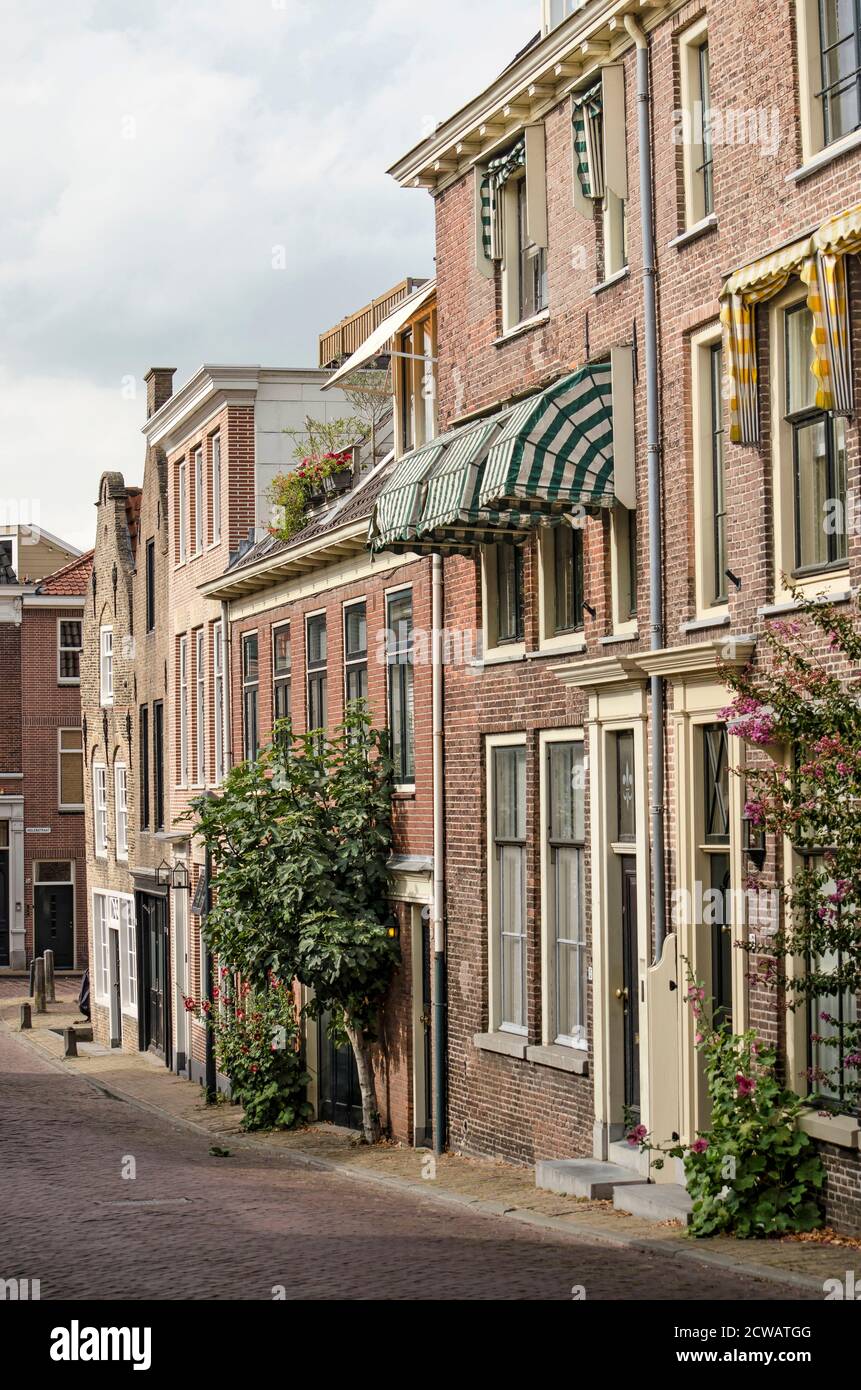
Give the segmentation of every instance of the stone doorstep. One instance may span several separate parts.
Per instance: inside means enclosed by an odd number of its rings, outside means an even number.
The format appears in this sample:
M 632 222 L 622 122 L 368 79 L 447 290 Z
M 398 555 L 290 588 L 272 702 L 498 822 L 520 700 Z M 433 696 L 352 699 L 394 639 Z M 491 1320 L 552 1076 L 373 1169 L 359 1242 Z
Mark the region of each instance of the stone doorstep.
M 595 1200 L 606 1200 L 613 1199 L 616 1188 L 646 1185 L 648 1179 L 629 1168 L 617 1164 L 588 1159 L 540 1160 L 536 1163 L 535 1174 L 536 1187 L 559 1194 Z
M 613 1203 L 616 1209 L 642 1219 L 658 1222 L 677 1220 L 685 1226 L 689 1224 L 693 1201 L 686 1189 L 678 1184 L 660 1184 L 648 1183 L 638 1187 L 631 1186 L 614 1190 Z

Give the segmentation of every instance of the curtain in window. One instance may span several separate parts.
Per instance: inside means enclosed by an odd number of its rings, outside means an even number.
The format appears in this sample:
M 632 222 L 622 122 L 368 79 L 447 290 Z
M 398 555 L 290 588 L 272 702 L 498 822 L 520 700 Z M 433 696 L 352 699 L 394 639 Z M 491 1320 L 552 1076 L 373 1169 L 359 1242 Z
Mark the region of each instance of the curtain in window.
M 755 306 L 777 294 L 795 274 L 808 286 L 807 304 L 814 318 L 813 343 L 815 351 L 812 368 L 817 384 L 816 405 L 842 416 L 853 412 L 852 376 L 845 255 L 861 252 L 861 203 L 823 224 L 815 233 L 745 267 L 729 277 L 721 293 L 721 321 L 723 325 L 726 370 L 730 380 L 730 440 L 753 446 L 760 441 L 757 402 L 758 376 L 755 345 Z
M 587 91 L 574 97 L 572 111 L 578 177 L 583 196 L 598 201 L 603 200 L 605 191 L 603 152 L 603 111 L 602 86 L 600 82 Z
M 526 142 L 524 136 L 504 154 L 490 161 L 481 182 L 481 201 L 482 235 L 485 253 L 488 258 L 494 261 L 501 260 L 503 253 L 502 220 L 502 201 L 498 194 L 511 177 L 526 164 Z

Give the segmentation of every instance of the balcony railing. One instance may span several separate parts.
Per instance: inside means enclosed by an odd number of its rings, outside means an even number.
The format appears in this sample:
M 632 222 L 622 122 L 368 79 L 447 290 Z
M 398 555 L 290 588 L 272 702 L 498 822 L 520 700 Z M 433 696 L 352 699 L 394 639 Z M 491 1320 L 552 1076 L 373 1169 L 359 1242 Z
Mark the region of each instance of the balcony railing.
M 319 366 L 323 368 L 339 365 L 363 344 L 370 335 L 396 307 L 403 300 L 421 286 L 425 281 L 415 278 L 407 278 L 385 294 L 377 298 L 360 310 L 346 317 L 332 329 L 319 336 Z

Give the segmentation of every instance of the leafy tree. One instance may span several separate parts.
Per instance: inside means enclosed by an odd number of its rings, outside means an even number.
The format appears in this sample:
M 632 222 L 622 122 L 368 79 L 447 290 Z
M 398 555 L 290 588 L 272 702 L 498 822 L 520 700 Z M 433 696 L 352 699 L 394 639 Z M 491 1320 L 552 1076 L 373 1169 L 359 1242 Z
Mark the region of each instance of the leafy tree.
M 334 1028 L 347 1034 L 355 1055 L 362 1096 L 364 1136 L 370 1143 L 379 1137 L 380 1128 L 372 1059 L 375 1017 L 397 959 L 397 946 L 391 934 L 386 863 L 390 852 L 392 769 L 386 732 L 373 727 L 364 701 L 348 705 L 343 723 L 328 740 L 319 730 L 296 736 L 289 721 L 277 725 L 273 744 L 253 762 L 240 764 L 229 773 L 219 796 L 200 798 L 193 805 L 198 832 L 214 858 L 213 905 L 203 931 L 219 961 L 260 989 L 272 974 L 282 980 L 296 979 L 314 992 L 307 1011 L 316 1016 L 331 1011 Z

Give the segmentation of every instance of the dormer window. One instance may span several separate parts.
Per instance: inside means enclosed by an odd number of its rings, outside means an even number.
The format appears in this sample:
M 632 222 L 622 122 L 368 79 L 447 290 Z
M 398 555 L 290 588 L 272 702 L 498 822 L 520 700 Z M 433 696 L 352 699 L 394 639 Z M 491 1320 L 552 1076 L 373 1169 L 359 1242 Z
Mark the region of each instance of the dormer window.
M 549 32 L 554 29 L 570 16 L 584 7 L 585 0 L 543 0 L 543 23 L 545 32 Z

